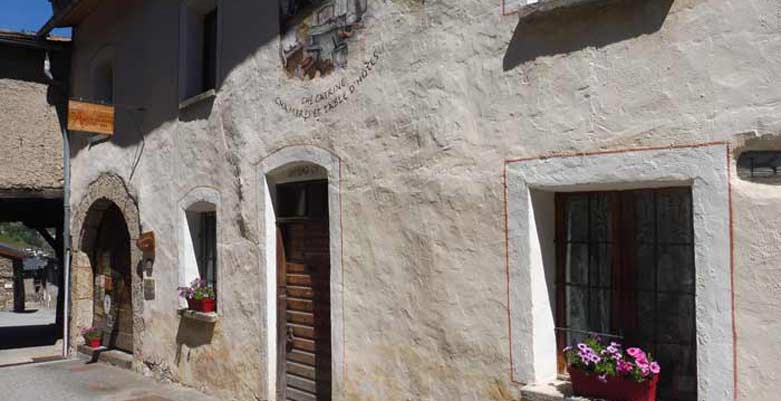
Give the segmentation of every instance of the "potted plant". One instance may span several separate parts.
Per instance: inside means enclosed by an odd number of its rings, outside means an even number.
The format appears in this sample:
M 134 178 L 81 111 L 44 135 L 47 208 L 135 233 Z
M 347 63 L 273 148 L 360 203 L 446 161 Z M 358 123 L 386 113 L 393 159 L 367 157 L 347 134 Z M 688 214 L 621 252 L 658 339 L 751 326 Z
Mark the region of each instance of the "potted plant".
M 656 401 L 656 389 L 661 368 L 659 364 L 653 360 L 652 355 L 636 347 L 631 347 L 624 350 L 621 344 L 614 342 L 607 344 L 603 343 L 598 337 L 592 337 L 582 342 L 568 347 L 563 350 L 574 393 L 578 396 L 599 398 L 614 401 Z
M 97 348 L 101 346 L 102 338 L 102 331 L 98 329 L 93 327 L 89 327 L 81 330 L 81 334 L 85 340 L 86 345 L 92 348 Z
M 200 312 L 209 313 L 215 311 L 215 294 L 214 289 L 207 285 L 205 281 L 196 278 L 188 287 L 178 287 L 179 295 L 187 300 L 188 304 L 188 309 Z

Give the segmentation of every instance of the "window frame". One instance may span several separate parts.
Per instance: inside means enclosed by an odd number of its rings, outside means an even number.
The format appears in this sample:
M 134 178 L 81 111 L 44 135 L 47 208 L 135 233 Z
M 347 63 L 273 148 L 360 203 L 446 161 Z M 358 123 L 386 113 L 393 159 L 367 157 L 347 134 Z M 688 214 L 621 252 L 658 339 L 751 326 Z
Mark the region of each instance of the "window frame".
M 553 193 L 562 192 L 619 190 L 684 186 L 692 186 L 695 251 L 695 315 L 696 323 L 698 400 L 725 401 L 733 399 L 736 378 L 735 361 L 734 308 L 729 302 L 733 299 L 731 246 L 732 242 L 730 187 L 731 163 L 729 145 L 724 142 L 657 148 L 635 149 L 616 149 L 602 152 L 539 156 L 505 161 L 508 303 L 511 379 L 518 384 L 549 383 L 557 378 L 557 370 L 554 314 L 555 300 L 551 292 L 553 276 L 548 274 L 555 266 L 555 247 L 547 228 L 554 224 Z
M 222 30 L 223 0 L 184 0 L 181 5 L 179 16 L 178 65 L 178 85 L 177 96 L 179 103 L 179 108 L 182 109 L 206 99 L 213 98 L 219 90 L 221 82 Z M 215 13 L 216 34 L 214 47 L 213 84 L 213 88 L 205 88 L 206 77 L 204 75 L 206 69 L 206 23 L 205 18 L 212 13 Z M 191 19 L 199 19 L 201 25 L 199 31 L 201 35 L 198 46 L 189 46 L 192 39 L 190 33 Z M 200 61 L 197 66 L 191 65 L 190 60 L 191 55 L 188 50 L 195 47 L 200 53 Z M 197 85 L 197 89 L 192 89 L 190 85 Z M 197 74 L 197 79 L 192 77 Z
M 179 286 L 187 286 L 191 284 L 187 278 L 187 260 L 192 256 L 196 257 L 196 269 L 197 267 L 197 255 L 189 255 L 192 249 L 187 246 L 188 241 L 192 241 L 190 231 L 188 213 L 194 212 L 200 214 L 213 212 L 215 224 L 215 263 L 214 272 L 215 282 L 214 289 L 216 298 L 215 311 L 219 314 L 221 310 L 221 304 L 222 284 L 224 280 L 219 279 L 223 276 L 221 262 L 224 260 L 220 243 L 222 237 L 221 212 L 221 199 L 219 191 L 210 187 L 196 187 L 178 201 L 179 224 L 177 241 L 178 255 L 178 278 Z M 185 301 L 180 298 L 179 307 L 185 306 Z M 203 210 L 203 205 L 208 205 L 208 210 Z

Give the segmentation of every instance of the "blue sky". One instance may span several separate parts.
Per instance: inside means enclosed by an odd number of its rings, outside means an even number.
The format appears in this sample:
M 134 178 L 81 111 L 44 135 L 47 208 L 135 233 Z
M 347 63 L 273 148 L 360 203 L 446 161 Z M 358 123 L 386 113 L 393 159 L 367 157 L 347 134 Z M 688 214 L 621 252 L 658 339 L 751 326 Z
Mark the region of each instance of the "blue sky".
M 0 0 L 0 29 L 18 31 L 26 31 L 37 32 L 40 27 L 52 16 L 51 3 L 47 0 Z M 70 36 L 69 30 L 55 30 L 55 34 L 65 36 Z

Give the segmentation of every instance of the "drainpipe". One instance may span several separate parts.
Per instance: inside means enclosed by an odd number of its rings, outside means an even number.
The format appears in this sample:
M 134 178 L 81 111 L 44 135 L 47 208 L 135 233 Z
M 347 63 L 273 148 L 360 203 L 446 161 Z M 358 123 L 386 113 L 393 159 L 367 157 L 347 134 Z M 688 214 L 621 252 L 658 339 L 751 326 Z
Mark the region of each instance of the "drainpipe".
M 63 343 L 62 356 L 67 359 L 69 352 L 69 333 L 70 281 L 71 246 L 70 231 L 70 220 L 71 216 L 70 203 L 71 177 L 70 179 L 70 157 L 69 134 L 67 128 L 67 119 L 64 114 L 67 109 L 67 103 L 62 103 L 62 113 L 58 112 L 58 118 L 61 130 L 63 146 L 62 150 L 63 154 L 63 168 L 64 176 L 63 201 L 64 205 L 63 216 L 63 258 L 62 262 L 63 276 L 62 291 L 64 292 L 63 301 Z M 44 73 L 52 85 L 58 86 L 62 83 L 56 81 L 51 72 L 51 64 L 48 50 L 44 62 Z M 66 89 L 63 90 L 67 93 Z

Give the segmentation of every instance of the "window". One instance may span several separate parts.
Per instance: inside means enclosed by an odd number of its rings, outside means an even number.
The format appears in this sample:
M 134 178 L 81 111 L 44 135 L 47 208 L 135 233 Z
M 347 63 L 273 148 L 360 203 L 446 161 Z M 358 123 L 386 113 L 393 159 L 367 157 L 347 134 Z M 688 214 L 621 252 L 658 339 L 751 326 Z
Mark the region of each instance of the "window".
M 108 104 L 112 104 L 114 99 L 114 79 L 113 56 L 113 51 L 111 47 L 103 47 L 94 57 L 92 61 L 91 71 L 92 85 L 92 96 L 95 101 Z
M 316 181 L 298 182 L 277 185 L 278 215 L 279 219 L 292 218 L 305 218 L 324 219 L 328 217 L 327 181 L 321 180 Z
M 740 154 L 737 163 L 737 168 L 738 176 L 745 180 L 773 184 L 777 184 L 781 183 L 781 152 L 775 151 L 750 151 Z
M 198 202 L 189 207 L 185 212 L 188 234 L 185 261 L 185 280 L 188 284 L 193 278 L 199 278 L 204 281 L 217 292 L 218 269 L 217 246 L 217 215 L 213 204 L 205 202 Z
M 689 401 L 697 399 L 697 379 L 695 329 L 695 293 L 694 254 L 691 188 L 670 188 L 668 189 L 556 194 L 556 320 L 558 349 L 581 339 L 593 331 L 607 337 L 614 336 L 623 343 L 647 349 L 660 361 L 666 372 L 660 376 L 659 397 L 666 401 Z
M 214 89 L 217 85 L 218 31 L 218 12 L 216 0 L 188 0 L 184 6 L 181 36 L 181 78 L 180 99 L 185 100 Z

